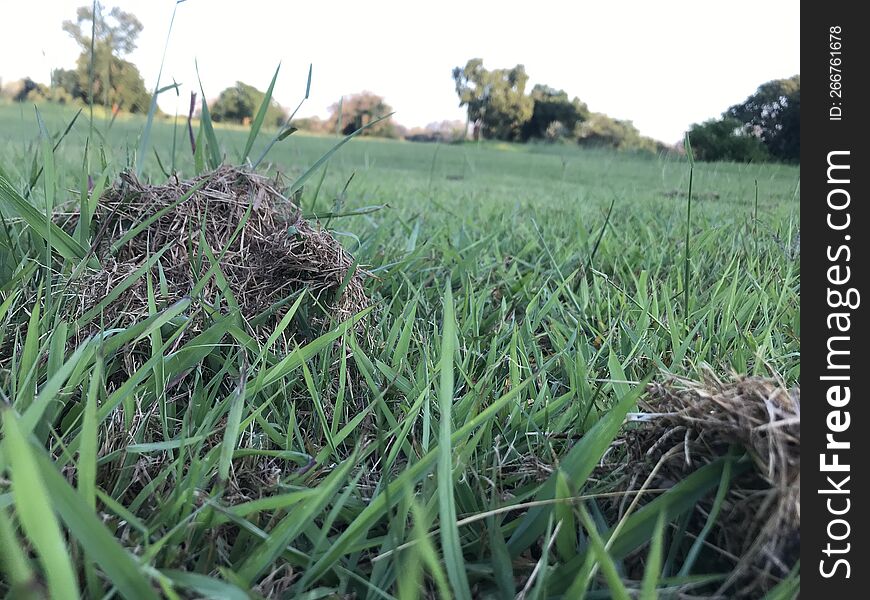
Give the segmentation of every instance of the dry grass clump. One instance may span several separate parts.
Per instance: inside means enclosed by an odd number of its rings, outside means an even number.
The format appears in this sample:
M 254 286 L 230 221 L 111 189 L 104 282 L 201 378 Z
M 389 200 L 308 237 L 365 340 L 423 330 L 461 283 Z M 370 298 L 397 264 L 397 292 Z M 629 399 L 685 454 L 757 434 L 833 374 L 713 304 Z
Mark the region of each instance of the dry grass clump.
M 303 287 L 327 312 L 306 311 L 308 331 L 286 331 L 290 337 L 316 335 L 333 320 L 345 321 L 369 305 L 363 286 L 363 270 L 354 269 L 354 259 L 329 232 L 302 218 L 301 209 L 278 192 L 278 184 L 269 178 L 226 165 L 188 181 L 172 178 L 162 186 L 142 183 L 131 172 L 123 172 L 117 182 L 102 195 L 92 216 L 93 250 L 103 269 L 87 271 L 69 283 L 69 305 L 75 318 L 80 318 L 102 302 L 130 276 L 142 271 L 117 297 L 106 305 L 78 334 L 83 337 L 105 327 L 126 327 L 149 316 L 153 309 L 149 307 L 148 270 L 158 311 L 186 297 L 192 300 L 185 340 L 207 327 L 212 314 L 226 314 L 236 308 L 254 336 L 266 340 L 288 308 L 286 303 L 253 326 L 252 321 Z M 237 500 L 255 498 L 275 488 L 275 472 L 284 472 L 288 466 L 280 460 L 254 456 L 235 461 L 227 495 Z M 145 441 L 164 439 L 156 403 L 144 412 L 137 405 L 130 428 L 119 411 L 106 433 L 103 452 L 108 454 L 135 442 L 125 431 L 140 431 Z M 165 467 L 169 454 L 144 455 L 135 463 L 130 493 L 136 493 Z M 188 406 L 190 389 L 178 379 L 168 383 L 164 402 L 178 406 Z M 123 353 L 121 374 L 135 373 L 147 355 L 129 346 Z M 344 411 L 357 410 L 359 384 L 349 375 Z M 77 212 L 54 215 L 57 223 L 72 235 L 81 216 Z M 304 424 L 316 418 L 309 402 L 300 401 L 298 415 Z M 332 416 L 335 383 L 324 391 L 324 409 L 328 417 Z M 221 441 L 224 427 L 216 423 L 216 434 L 202 445 L 206 450 Z M 147 261 L 161 251 L 160 260 L 144 271 Z
M 800 387 L 789 390 L 780 382 L 760 377 L 738 376 L 725 382 L 708 371 L 700 382 L 671 377 L 663 382 L 650 384 L 643 412 L 634 416 L 641 426 L 627 430 L 617 443 L 624 446 L 627 453 L 623 489 L 636 490 L 641 482 L 652 488 L 668 488 L 701 466 L 728 454 L 732 446 L 742 448 L 752 460 L 753 468 L 732 480 L 715 528 L 707 538 L 708 548 L 705 552 L 716 557 L 708 572 L 722 571 L 722 565 L 731 565 L 731 576 L 712 592 L 713 597 L 744 598 L 759 597 L 787 575 L 799 558 L 800 491 Z M 712 495 L 698 506 L 688 529 L 690 535 L 699 533 L 711 509 Z
M 330 233 L 304 220 L 299 208 L 282 196 L 270 179 L 228 165 L 190 180 L 171 179 L 163 185 L 144 185 L 131 172 L 122 173 L 120 180 L 103 194 L 92 217 L 92 231 L 96 232 L 95 252 L 104 269 L 85 274 L 71 286 L 77 296 L 76 311 L 80 316 L 98 304 L 116 286 L 142 266 L 149 257 L 164 250 L 158 264 L 151 268 L 152 281 L 159 304 L 165 306 L 192 294 L 197 282 L 208 273 L 212 264 L 203 246 L 203 240 L 220 267 L 219 273 L 214 270 L 194 300 L 226 313 L 229 308 L 224 287 L 229 288 L 244 319 L 251 319 L 297 289 L 305 288 L 325 301 L 333 316 L 342 321 L 369 305 L 359 269 L 353 273 L 339 298 L 334 297 L 353 266 L 353 258 Z M 104 309 L 98 321 L 124 326 L 149 315 L 146 278 L 144 274 Z M 62 227 L 71 233 L 80 216 L 76 213 L 57 217 Z M 123 240 L 133 228 L 161 211 L 165 211 L 129 239 Z M 183 202 L 176 202 L 198 184 L 202 186 Z

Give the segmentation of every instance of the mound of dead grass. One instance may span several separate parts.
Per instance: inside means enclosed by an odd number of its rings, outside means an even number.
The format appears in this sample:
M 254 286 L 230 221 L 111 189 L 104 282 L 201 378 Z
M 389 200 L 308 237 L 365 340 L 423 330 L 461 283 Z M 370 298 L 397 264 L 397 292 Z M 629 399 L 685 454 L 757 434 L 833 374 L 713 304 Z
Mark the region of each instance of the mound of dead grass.
M 148 185 L 126 171 L 101 197 L 91 218 L 92 250 L 103 268 L 85 271 L 68 283 L 69 305 L 76 320 L 104 303 L 98 314 L 73 338 L 73 343 L 103 328 L 127 327 L 184 298 L 192 299 L 185 339 L 206 328 L 213 316 L 237 310 L 253 336 L 266 340 L 288 307 L 287 298 L 304 288 L 325 311 L 307 311 L 320 321 L 305 324 L 314 336 L 331 323 L 344 321 L 370 305 L 363 286 L 364 271 L 356 268 L 352 255 L 326 230 L 303 218 L 300 208 L 280 193 L 278 184 L 267 177 L 228 165 L 189 180 L 173 178 L 161 185 Z M 276 474 L 287 471 L 282 460 L 253 456 L 235 461 L 227 495 L 229 503 L 255 498 L 275 490 Z M 134 440 L 123 431 L 142 431 L 145 441 L 164 439 L 156 403 L 148 411 L 137 408 L 127 424 L 120 410 L 111 418 L 102 452 L 109 453 L 123 449 Z M 164 469 L 171 457 L 168 452 L 140 456 L 136 463 L 128 494 L 135 495 Z M 137 352 L 135 343 L 123 351 L 121 376 L 108 379 L 110 388 L 140 367 L 148 353 Z M 191 388 L 180 383 L 193 375 L 187 372 L 167 385 L 165 402 L 177 406 L 189 405 Z M 297 415 L 303 432 L 317 418 L 307 395 L 299 402 Z M 361 399 L 360 384 L 349 374 L 345 411 L 355 412 Z M 55 221 L 72 236 L 80 220 L 80 212 L 55 213 Z M 224 423 L 219 423 L 202 447 L 206 450 L 221 442 Z M 331 419 L 335 384 L 324 391 L 323 410 Z M 108 304 L 104 300 L 120 286 L 124 290 Z M 305 342 L 306 333 L 287 330 L 289 335 Z M 148 276 L 156 306 L 149 306 Z M 175 480 L 169 476 L 159 489 L 171 488 Z M 160 259 L 149 267 L 146 262 L 158 252 Z
M 329 232 L 302 218 L 301 210 L 278 191 L 275 181 L 228 165 L 190 180 L 171 179 L 163 185 L 142 184 L 131 172 L 123 172 L 118 182 L 103 194 L 92 217 L 91 228 L 96 233 L 94 251 L 103 268 L 86 273 L 70 286 L 76 296 L 75 312 L 80 316 L 99 304 L 113 289 L 143 266 L 148 258 L 163 250 L 159 263 L 151 267 L 152 282 L 159 304 L 165 306 L 191 295 L 198 281 L 208 274 L 207 280 L 193 299 L 223 313 L 233 309 L 231 297 L 245 320 L 253 319 L 290 294 L 304 287 L 326 304 L 333 317 L 341 322 L 369 305 L 363 286 L 362 271 L 354 268 L 353 258 Z M 99 322 L 125 326 L 149 315 L 146 278 L 144 274 L 100 312 Z M 57 218 L 70 234 L 81 216 L 76 212 Z M 147 222 L 147 226 L 130 235 L 135 226 Z M 205 246 L 220 268 L 215 269 Z
M 707 557 L 709 572 L 723 571 L 723 565 L 730 567 L 730 576 L 715 589 L 709 590 L 712 598 L 757 598 L 787 576 L 799 558 L 800 495 L 800 388 L 788 390 L 780 381 L 758 377 L 738 376 L 724 381 L 708 371 L 700 382 L 672 377 L 649 386 L 647 399 L 640 404 L 644 412 L 633 415 L 640 425 L 627 429 L 614 444 L 621 447 L 623 477 L 619 486 L 623 491 L 634 491 L 640 487 L 668 489 L 698 468 L 737 449 L 742 449 L 752 461 L 752 468 L 732 480 L 715 527 L 707 538 Z M 712 508 L 712 495 L 698 505 L 687 529 L 690 538 L 699 534 Z

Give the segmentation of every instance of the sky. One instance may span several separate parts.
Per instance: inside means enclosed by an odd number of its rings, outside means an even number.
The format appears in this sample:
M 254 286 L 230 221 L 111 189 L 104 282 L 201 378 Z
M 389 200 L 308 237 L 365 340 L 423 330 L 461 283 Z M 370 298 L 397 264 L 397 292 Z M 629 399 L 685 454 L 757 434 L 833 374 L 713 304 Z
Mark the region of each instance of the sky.
M 591 110 L 633 121 L 641 133 L 668 143 L 677 142 L 692 123 L 708 120 L 751 94 L 762 82 L 799 73 L 799 4 L 796 0 L 586 1 L 581 0 L 500 2 L 442 0 L 437 3 L 384 0 L 374 3 L 333 0 L 326 2 L 279 0 L 188 0 L 178 5 L 160 83 L 180 82 L 180 94 L 162 93 L 159 104 L 165 112 L 186 114 L 190 91 L 198 91 L 195 61 L 208 99 L 240 80 L 265 90 L 279 62 L 282 66 L 273 96 L 284 106 L 295 107 L 304 94 L 309 64 L 313 64 L 312 91 L 297 116 L 325 115 L 340 96 L 367 90 L 381 95 L 396 110 L 395 121 L 407 126 L 423 126 L 431 122 L 465 118 L 464 108 L 459 108 L 451 71 L 471 58 L 482 57 L 486 68 L 501 68 L 523 63 L 530 77 L 528 90 L 538 82 L 562 89 L 586 102 Z M 52 68 L 72 68 L 81 49 L 60 27 L 64 19 L 75 19 L 75 9 L 87 0 L 0 0 L 4 17 L 0 23 L 0 77 L 6 83 L 26 76 L 48 84 Z M 144 26 L 136 49 L 126 58 L 138 65 L 148 89 L 154 89 L 176 0 L 104 0 L 106 7 L 117 6 L 136 15 Z

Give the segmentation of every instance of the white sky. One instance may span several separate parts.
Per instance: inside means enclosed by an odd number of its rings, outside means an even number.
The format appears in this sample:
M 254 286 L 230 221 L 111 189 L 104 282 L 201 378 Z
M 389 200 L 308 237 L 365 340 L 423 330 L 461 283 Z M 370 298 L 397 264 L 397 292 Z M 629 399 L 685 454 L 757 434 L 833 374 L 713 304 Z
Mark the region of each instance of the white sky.
M 178 6 L 161 83 L 182 82 L 181 98 L 170 92 L 161 96 L 160 106 L 169 113 L 186 113 L 190 90 L 198 90 L 193 60 L 197 58 L 206 94 L 211 98 L 238 79 L 265 90 L 279 61 L 282 65 L 274 96 L 283 105 L 294 108 L 303 95 L 309 62 L 314 64 L 311 95 L 297 116 L 324 115 L 339 96 L 368 89 L 385 97 L 402 125 L 416 126 L 443 119 L 464 119 L 464 109 L 459 108 L 451 76 L 452 67 L 481 56 L 487 69 L 524 63 L 530 76 L 529 87 L 542 82 L 580 97 L 593 110 L 633 121 L 643 134 L 668 142 L 676 142 L 691 123 L 718 116 L 725 108 L 744 99 L 765 81 L 799 73 L 799 2 L 778 0 L 555 1 L 495 2 L 440 0 L 436 9 L 421 2 L 386 0 L 371 3 L 340 0 L 298 2 L 275 0 L 189 0 Z M 76 7 L 89 0 L 3 0 L 0 28 L 0 77 L 6 82 L 26 76 L 48 83 L 52 67 L 72 68 L 80 49 L 61 29 L 63 19 L 74 19 Z M 136 49 L 129 58 L 140 68 L 149 89 L 153 89 L 175 0 L 108 0 L 104 3 L 134 13 L 145 26 Z

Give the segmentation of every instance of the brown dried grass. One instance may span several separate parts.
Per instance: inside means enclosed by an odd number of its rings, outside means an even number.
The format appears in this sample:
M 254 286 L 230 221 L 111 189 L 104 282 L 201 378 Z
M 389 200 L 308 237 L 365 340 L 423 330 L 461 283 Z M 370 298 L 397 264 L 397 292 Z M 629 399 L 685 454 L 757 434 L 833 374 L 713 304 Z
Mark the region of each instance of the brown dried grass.
M 640 406 L 645 411 L 634 416 L 641 425 L 628 429 L 614 444 L 624 448 L 618 468 L 622 470 L 621 490 L 636 491 L 640 481 L 652 488 L 669 488 L 699 467 L 727 454 L 733 446 L 742 447 L 754 464 L 749 472 L 733 479 L 715 527 L 706 541 L 716 557 L 712 572 L 727 564 L 731 574 L 716 590 L 708 590 L 711 598 L 756 598 L 787 576 L 799 558 L 800 492 L 800 387 L 789 390 L 780 380 L 738 375 L 723 381 L 708 370 L 700 381 L 671 377 L 649 386 L 647 399 Z M 689 526 L 689 534 L 697 534 L 703 526 L 712 504 L 712 495 L 699 504 Z
M 232 293 L 243 321 L 248 324 L 276 304 L 304 288 L 327 312 L 310 311 L 308 326 L 314 335 L 334 321 L 344 321 L 370 305 L 363 286 L 364 270 L 354 269 L 354 257 L 327 231 L 303 218 L 299 207 L 279 193 L 277 181 L 227 165 L 190 180 L 171 179 L 161 186 L 142 183 L 130 172 L 123 172 L 117 182 L 102 195 L 92 216 L 93 250 L 103 269 L 86 271 L 67 286 L 73 316 L 77 319 L 101 303 L 112 290 L 141 267 L 154 253 L 164 250 L 158 264 L 149 269 L 158 311 L 184 298 L 192 298 L 189 327 L 176 345 L 205 328 L 214 311 L 228 314 L 227 289 Z M 70 341 L 74 344 L 102 327 L 126 327 L 149 316 L 148 288 L 144 273 Z M 287 468 L 281 460 L 253 456 L 235 462 L 227 494 L 234 502 L 257 497 L 275 488 L 275 473 Z M 168 455 L 144 456 L 134 464 L 135 474 L 128 494 L 135 494 L 164 468 Z M 137 405 L 129 431 L 144 431 L 144 439 L 163 439 L 156 405 L 144 413 Z M 106 430 L 104 454 L 120 449 L 132 442 L 119 410 Z M 124 349 L 120 379 L 139 368 L 149 354 L 140 348 L 147 340 Z M 249 326 L 249 332 L 262 341 L 268 337 L 289 306 L 285 304 L 256 326 Z M 362 399 L 362 387 L 351 374 L 347 381 L 345 411 L 356 412 Z M 178 380 L 168 385 L 166 402 L 181 405 L 189 404 L 189 389 Z M 122 244 L 117 244 L 136 226 L 171 206 L 199 184 L 200 188 Z M 54 214 L 55 222 L 72 235 L 81 216 L 77 211 Z M 218 278 L 213 271 L 195 298 L 191 293 L 212 266 L 204 251 L 204 242 L 221 267 Z M 301 400 L 298 415 L 303 424 L 315 420 L 314 408 Z M 336 391 L 330 387 L 324 391 L 324 410 L 332 417 L 331 401 Z M 218 427 L 216 434 L 203 445 L 206 449 L 218 443 L 224 427 Z M 289 330 L 285 335 L 303 343 L 306 334 Z M 338 377 L 338 365 L 329 366 Z M 171 477 L 163 486 L 173 485 Z
M 219 263 L 220 269 L 245 321 L 254 318 L 287 295 L 304 288 L 326 303 L 332 317 L 342 322 L 370 304 L 363 287 L 363 270 L 356 269 L 339 298 L 334 297 L 353 266 L 353 258 L 329 232 L 302 218 L 301 210 L 278 191 L 275 181 L 228 165 L 190 180 L 179 180 L 176 176 L 163 185 L 144 185 L 131 172 L 122 173 L 118 182 L 103 194 L 92 217 L 92 227 L 97 233 L 93 250 L 104 268 L 87 273 L 72 284 L 77 316 L 97 305 L 118 283 L 141 267 L 148 257 L 167 247 L 151 274 L 159 304 L 164 307 L 190 295 L 197 281 L 208 272 L 210 264 L 201 247 L 203 239 Z M 149 315 L 146 279 L 143 275 L 102 312 L 100 321 L 124 327 Z M 223 312 L 230 311 L 218 277 L 212 276 L 194 300 Z M 203 186 L 112 252 L 112 245 L 123 238 L 133 227 L 172 204 L 199 183 Z M 79 220 L 78 212 L 55 216 L 58 223 L 71 233 Z M 160 291 L 161 277 L 165 280 L 163 295 Z M 210 303 L 223 296 L 217 305 Z M 247 221 L 240 226 L 249 210 Z

